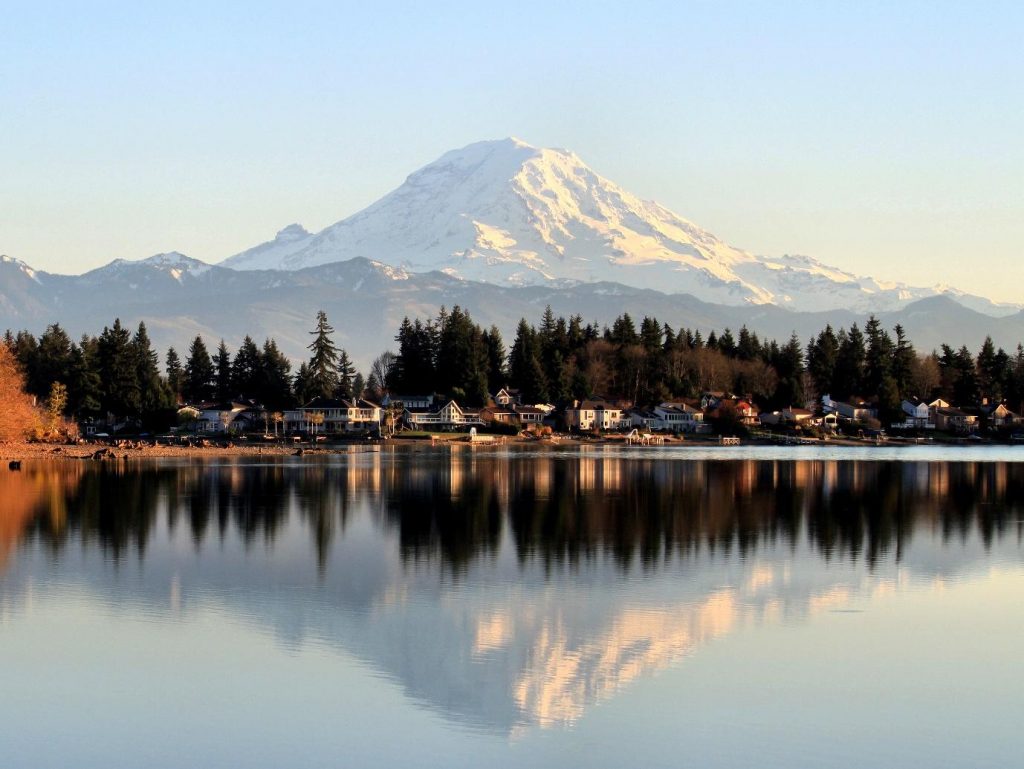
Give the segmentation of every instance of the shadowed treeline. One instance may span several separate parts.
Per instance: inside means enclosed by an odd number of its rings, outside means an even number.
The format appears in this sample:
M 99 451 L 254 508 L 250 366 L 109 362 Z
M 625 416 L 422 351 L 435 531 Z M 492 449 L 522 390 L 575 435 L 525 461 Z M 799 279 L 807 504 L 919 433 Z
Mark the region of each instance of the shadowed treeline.
M 1024 509 L 1024 464 L 845 461 L 663 461 L 602 456 L 486 457 L 457 452 L 414 458 L 333 464 L 206 464 L 144 468 L 73 463 L 34 467 L 0 476 L 0 569 L 22 543 L 36 541 L 58 553 L 72 541 L 98 545 L 114 559 L 145 556 L 148 541 L 164 527 L 171 532 L 186 526 L 197 548 L 235 535 L 248 545 L 272 546 L 287 526 L 307 532 L 319 568 L 327 565 L 331 545 L 356 515 L 368 515 L 376 527 L 395 534 L 402 558 L 408 562 L 439 559 L 456 574 L 479 558 L 493 557 L 505 536 L 513 543 L 518 558 L 555 566 L 610 555 L 625 569 L 652 567 L 666 559 L 699 553 L 752 555 L 761 544 L 806 540 L 826 558 L 862 559 L 870 565 L 885 554 L 898 558 L 917 528 L 938 531 L 948 541 L 977 531 L 985 545 L 1019 527 Z

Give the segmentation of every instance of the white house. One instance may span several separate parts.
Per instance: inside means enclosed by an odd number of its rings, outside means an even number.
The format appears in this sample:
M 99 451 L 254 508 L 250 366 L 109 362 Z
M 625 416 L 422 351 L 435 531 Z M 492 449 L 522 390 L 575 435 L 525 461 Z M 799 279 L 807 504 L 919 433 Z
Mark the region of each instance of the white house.
M 463 409 L 453 400 L 436 410 L 411 408 L 407 407 L 402 418 L 410 428 L 421 430 L 448 430 L 480 426 L 484 424 L 479 410 Z
M 569 428 L 583 431 L 599 429 L 604 430 L 616 430 L 630 425 L 629 417 L 624 417 L 622 409 L 605 401 L 597 400 L 585 400 L 565 410 L 565 419 Z
M 520 390 L 506 387 L 499 390 L 493 397 L 494 403 L 500 406 L 509 407 L 513 405 L 522 403 Z
M 378 430 L 383 414 L 381 406 L 364 399 L 343 400 L 339 399 L 328 399 L 317 397 L 298 409 L 286 411 L 284 415 L 285 431 L 313 432 L 325 434 Z
M 696 432 L 705 431 L 704 414 L 702 410 L 682 401 L 674 401 L 670 402 L 664 402 L 655 407 L 654 412 L 659 421 L 659 428 L 679 432 Z
M 843 419 L 853 421 L 860 421 L 877 418 L 878 412 L 875 406 L 861 398 L 851 397 L 849 401 L 835 401 L 827 394 L 822 396 L 822 406 L 825 413 L 833 413 Z
M 246 400 L 238 400 L 219 404 L 202 404 L 198 406 L 186 406 L 178 410 L 179 422 L 184 421 L 191 417 L 194 428 L 197 432 L 216 433 L 240 433 L 262 427 L 265 420 L 265 411 L 257 402 Z
M 916 399 L 904 399 L 901 403 L 901 407 L 904 418 L 903 422 L 899 424 L 894 424 L 893 427 L 908 429 L 935 429 L 935 424 L 932 412 L 927 402 Z

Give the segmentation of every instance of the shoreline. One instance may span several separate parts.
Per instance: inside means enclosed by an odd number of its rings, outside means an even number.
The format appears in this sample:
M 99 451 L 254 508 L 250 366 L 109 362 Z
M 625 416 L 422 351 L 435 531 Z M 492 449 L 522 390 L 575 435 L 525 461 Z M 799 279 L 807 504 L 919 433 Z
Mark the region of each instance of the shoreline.
M 86 460 L 95 462 L 158 459 L 217 459 L 237 457 L 312 457 L 388 451 L 441 451 L 453 448 L 486 449 L 501 447 L 521 447 L 556 451 L 560 449 L 611 446 L 644 450 L 653 448 L 686 450 L 715 448 L 722 445 L 717 437 L 701 436 L 667 440 L 658 446 L 643 446 L 627 443 L 622 436 L 608 436 L 592 439 L 529 439 L 507 436 L 500 440 L 469 441 L 460 433 L 431 440 L 424 438 L 396 438 L 384 441 L 357 441 L 319 446 L 271 444 L 236 444 L 226 447 L 214 445 L 207 446 L 137 445 L 120 447 L 103 444 L 53 444 L 24 442 L 0 443 L 0 463 L 20 462 L 31 460 Z M 756 438 L 743 439 L 735 448 L 774 447 L 782 449 L 875 448 L 893 448 L 932 445 L 945 448 L 1003 447 L 1003 443 L 981 442 L 970 444 L 943 441 L 930 444 L 919 444 L 912 440 L 889 440 L 879 443 L 850 439 L 816 440 L 793 444 Z

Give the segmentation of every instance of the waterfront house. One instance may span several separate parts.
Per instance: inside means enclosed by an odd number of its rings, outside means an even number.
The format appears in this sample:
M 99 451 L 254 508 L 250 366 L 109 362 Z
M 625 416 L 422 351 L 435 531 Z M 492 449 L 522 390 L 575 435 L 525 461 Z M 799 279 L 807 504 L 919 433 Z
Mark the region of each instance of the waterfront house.
M 455 430 L 466 429 L 477 426 L 483 426 L 484 422 L 481 417 L 481 411 L 461 407 L 456 401 L 452 400 L 437 409 L 406 408 L 402 418 L 409 428 L 416 430 Z
M 348 400 L 317 397 L 297 409 L 286 411 L 284 415 L 285 432 L 296 432 L 331 434 L 354 432 L 378 431 L 383 414 L 383 410 L 381 406 L 365 399 L 356 399 Z
M 250 399 L 239 398 L 223 403 L 205 403 L 194 406 L 185 406 L 178 410 L 178 421 L 187 424 L 195 431 L 207 433 L 242 433 L 265 428 L 266 412 L 262 405 Z
M 1007 408 L 1004 403 L 985 405 L 981 410 L 986 420 L 989 429 L 997 430 L 1014 426 L 1020 422 L 1019 416 Z
M 381 405 L 385 408 L 389 408 L 393 406 L 399 406 L 403 408 L 418 409 L 428 409 L 432 407 L 434 400 L 433 395 L 411 395 L 389 394 L 382 399 Z
M 822 411 L 827 414 L 832 413 L 837 415 L 840 419 L 848 421 L 862 421 L 878 418 L 878 411 L 876 405 L 856 396 L 852 396 L 846 401 L 835 401 L 827 394 L 822 396 Z
M 703 410 L 696 405 L 685 400 L 661 402 L 653 411 L 660 421 L 660 428 L 674 432 L 683 432 L 692 433 L 705 431 L 704 416 Z
M 978 421 L 977 416 L 952 406 L 936 408 L 934 417 L 936 428 L 944 431 L 958 433 L 970 433 L 976 431 L 978 427 Z
M 513 405 L 522 403 L 520 390 L 506 387 L 499 390 L 493 397 L 494 403 L 499 406 L 509 407 Z
M 488 405 L 480 410 L 480 418 L 484 423 L 508 425 L 512 425 L 516 423 L 516 413 L 510 408 L 498 405 Z
M 807 409 L 790 406 L 781 410 L 781 414 L 782 420 L 789 423 L 798 424 L 805 422 L 809 422 L 814 416 L 813 412 Z
M 651 411 L 640 409 L 631 409 L 628 415 L 632 426 L 639 429 L 647 431 L 661 429 L 661 422 L 657 414 Z
M 630 425 L 629 417 L 624 417 L 624 413 L 622 408 L 604 400 L 586 400 L 581 402 L 575 402 L 573 406 L 565 410 L 565 420 L 568 428 L 583 431 L 599 429 L 604 430 L 616 430 Z
M 479 415 L 481 420 L 486 423 L 528 426 L 542 423 L 550 410 L 537 406 L 525 406 L 513 402 L 506 406 L 496 404 L 487 406 L 480 410 Z
M 934 429 L 935 425 L 929 405 L 927 402 L 917 399 L 904 399 L 901 404 L 902 412 L 904 416 L 904 421 L 900 424 L 893 425 L 893 427 L 899 427 L 909 429 Z
M 720 398 L 710 407 L 704 409 L 705 419 L 720 419 L 731 413 L 737 422 L 746 426 L 753 426 L 758 424 L 758 411 L 749 400 L 734 398 Z

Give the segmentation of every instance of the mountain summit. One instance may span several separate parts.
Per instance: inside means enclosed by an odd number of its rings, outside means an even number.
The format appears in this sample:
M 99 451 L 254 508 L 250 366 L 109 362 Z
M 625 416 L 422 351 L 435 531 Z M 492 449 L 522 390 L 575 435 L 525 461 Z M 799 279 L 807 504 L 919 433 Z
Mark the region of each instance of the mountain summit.
M 538 148 L 514 138 L 476 143 L 450 152 L 409 176 L 401 186 L 365 209 L 313 235 L 294 224 L 281 231 L 274 240 L 226 259 L 221 265 L 235 269 L 301 269 L 361 256 L 415 272 L 439 270 L 455 277 L 512 286 L 550 284 L 555 281 L 616 282 L 632 286 L 693 294 L 702 300 L 730 304 L 771 304 L 801 310 L 851 309 L 870 312 L 898 308 L 915 299 L 945 292 L 940 288 L 916 288 L 859 277 L 803 256 L 761 257 L 733 247 L 657 203 L 640 199 L 592 170 L 575 154 L 567 150 Z M 992 312 L 995 307 L 989 302 L 953 292 L 960 301 Z

